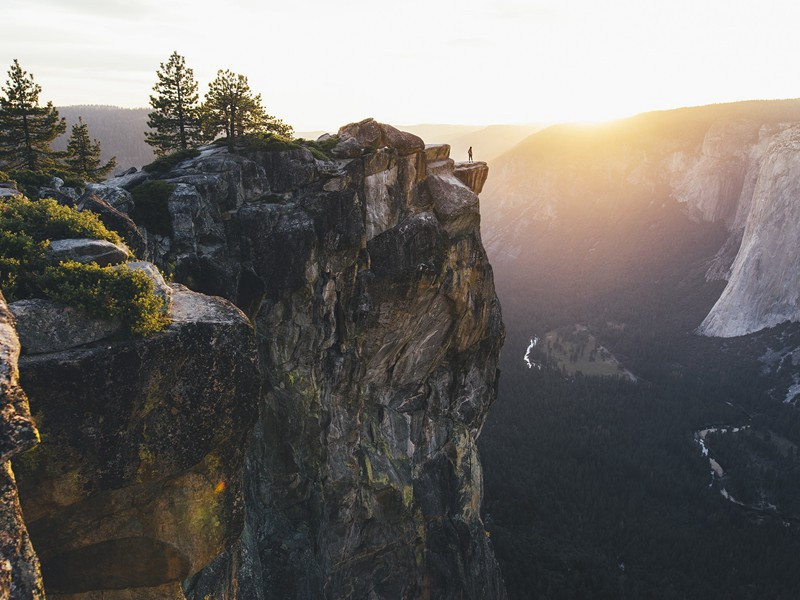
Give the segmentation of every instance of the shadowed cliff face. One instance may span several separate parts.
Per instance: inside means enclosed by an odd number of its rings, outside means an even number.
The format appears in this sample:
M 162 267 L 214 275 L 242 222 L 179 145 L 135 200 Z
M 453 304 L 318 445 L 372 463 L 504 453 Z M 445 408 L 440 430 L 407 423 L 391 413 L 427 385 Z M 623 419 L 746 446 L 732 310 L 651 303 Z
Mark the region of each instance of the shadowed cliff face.
M 156 261 L 175 269 L 176 277 L 207 293 L 219 294 L 238 302 L 254 319 L 265 394 L 245 463 L 246 521 L 240 540 L 184 585 L 187 597 L 270 598 L 504 598 L 504 587 L 481 517 L 482 475 L 475 441 L 496 392 L 498 354 L 504 334 L 490 266 L 480 241 L 478 197 L 464 182 L 482 185 L 488 168 L 478 162 L 466 174 L 449 159 L 447 146 L 425 147 L 419 138 L 370 120 L 341 129 L 334 160 L 318 161 L 306 150 L 231 153 L 211 147 L 163 177 L 177 186 L 168 201 L 173 237 L 147 236 Z
M 176 284 L 172 293 L 171 324 L 165 331 L 140 340 L 108 340 L 53 352 L 22 355 L 20 362 L 22 380 L 42 435 L 42 444 L 15 460 L 24 516 L 39 560 L 48 597 L 79 598 L 173 598 L 181 596 L 181 581 L 202 568 L 239 537 L 243 525 L 242 468 L 248 435 L 255 417 L 259 389 L 253 331 L 245 316 L 226 300 L 199 295 Z

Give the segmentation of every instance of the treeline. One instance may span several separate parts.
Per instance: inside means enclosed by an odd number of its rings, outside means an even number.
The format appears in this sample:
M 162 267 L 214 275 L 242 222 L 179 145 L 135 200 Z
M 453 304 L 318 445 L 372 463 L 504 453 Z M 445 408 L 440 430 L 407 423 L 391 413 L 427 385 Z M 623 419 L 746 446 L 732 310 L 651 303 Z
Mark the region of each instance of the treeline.
M 0 97 L 0 160 L 5 170 L 20 171 L 19 175 L 48 171 L 56 175 L 64 174 L 68 177 L 75 177 L 87 181 L 100 181 L 114 168 L 117 159 L 113 158 L 104 163 L 100 160 L 100 144 L 90 138 L 87 125 L 80 119 L 72 127 L 66 150 L 57 152 L 51 148 L 51 143 L 66 130 L 66 123 L 50 101 L 42 107 L 39 100 L 42 89 L 34 80 L 33 76 L 22 69 L 15 59 L 8 73 L 8 79 Z
M 187 65 L 184 57 L 173 51 L 166 63 L 162 63 L 156 73 L 156 80 L 150 100 L 151 109 L 144 138 L 158 156 L 166 156 L 179 152 L 186 152 L 223 136 L 230 151 L 234 151 L 242 138 L 256 136 L 263 142 L 290 143 L 293 132 L 292 127 L 266 111 L 261 96 L 250 88 L 247 77 L 229 70 L 219 70 L 201 102 L 193 72 Z M 79 114 L 64 148 L 54 149 L 53 142 L 66 131 L 66 122 L 51 102 L 40 103 L 42 88 L 34 80 L 34 76 L 23 70 L 18 61 L 14 60 L 0 98 L 0 180 L 11 178 L 24 187 L 42 185 L 53 177 L 59 177 L 75 185 L 102 180 L 117 166 L 116 156 L 103 162 L 100 143 L 91 137 L 88 126 Z

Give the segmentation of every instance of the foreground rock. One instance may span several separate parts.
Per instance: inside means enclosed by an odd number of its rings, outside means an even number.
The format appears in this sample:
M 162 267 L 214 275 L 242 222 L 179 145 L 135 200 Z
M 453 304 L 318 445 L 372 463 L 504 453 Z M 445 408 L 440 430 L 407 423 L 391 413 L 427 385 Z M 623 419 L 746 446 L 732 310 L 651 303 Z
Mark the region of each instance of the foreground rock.
M 55 352 L 101 340 L 111 336 L 120 330 L 121 322 L 114 320 L 106 320 L 94 318 L 79 309 L 62 305 L 47 299 L 28 299 L 12 303 L 9 307 L 16 320 L 16 328 L 24 354 L 35 354 Z
M 81 263 L 87 263 L 94 262 L 101 266 L 111 265 L 123 262 L 131 257 L 129 251 L 124 247 L 105 240 L 87 239 L 74 239 L 52 240 L 49 245 L 49 252 L 56 261 L 75 261 Z
M 15 600 L 36 600 L 44 598 L 39 562 L 31 544 L 21 511 L 14 474 L 11 468 L 10 459 L 31 448 L 38 442 L 38 433 L 31 417 L 27 399 L 18 382 L 18 362 L 20 347 L 14 328 L 14 320 L 6 305 L 5 300 L 0 293 L 0 598 Z
M 172 323 L 166 331 L 149 337 L 26 356 L 20 366 L 25 386 L 43 430 L 43 444 L 15 461 L 26 520 L 40 562 L 49 597 L 122 599 L 127 598 L 181 598 L 180 582 L 201 569 L 240 536 L 244 515 L 241 478 L 246 438 L 254 421 L 259 388 L 252 328 L 242 313 L 223 299 L 202 296 L 177 285 L 173 292 Z
M 211 564 L 184 583 L 188 598 L 442 598 L 505 598 L 505 590 L 481 517 L 482 480 L 476 440 L 496 392 L 498 352 L 504 337 L 491 269 L 480 241 L 477 195 L 456 176 L 446 146 L 426 149 L 420 139 L 369 119 L 340 129 L 335 161 L 317 161 L 307 149 L 233 154 L 213 146 L 163 176 L 175 188 L 168 201 L 173 236 L 146 235 L 156 264 L 173 267 L 177 278 L 201 291 L 231 298 L 255 320 L 264 392 L 246 463 L 246 521 L 241 537 Z

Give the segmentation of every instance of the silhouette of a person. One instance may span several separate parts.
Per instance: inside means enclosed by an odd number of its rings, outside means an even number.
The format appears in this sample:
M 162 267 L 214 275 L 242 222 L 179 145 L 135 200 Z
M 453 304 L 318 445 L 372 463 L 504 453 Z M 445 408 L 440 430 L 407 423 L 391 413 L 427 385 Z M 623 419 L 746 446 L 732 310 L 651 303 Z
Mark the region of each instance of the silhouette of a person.
M 468 150 L 468 160 L 469 162 L 473 162 L 473 150 L 471 146 L 470 146 Z

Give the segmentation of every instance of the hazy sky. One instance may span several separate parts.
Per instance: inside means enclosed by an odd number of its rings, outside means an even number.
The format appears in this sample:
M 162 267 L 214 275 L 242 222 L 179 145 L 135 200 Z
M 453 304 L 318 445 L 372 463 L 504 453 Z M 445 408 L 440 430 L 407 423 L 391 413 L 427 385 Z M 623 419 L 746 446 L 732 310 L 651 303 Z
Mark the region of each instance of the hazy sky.
M 3 0 L 3 34 L 0 38 L 0 68 L 5 69 L 16 57 L 44 88 L 42 99 L 67 104 L 112 104 L 130 107 L 146 106 L 158 66 L 174 49 L 185 56 L 200 82 L 202 94 L 219 67 L 247 74 L 252 87 L 262 94 L 267 110 L 302 130 L 331 128 L 369 116 L 393 123 L 520 123 L 602 119 L 654 109 L 745 99 L 800 97 L 800 2 L 717 0 L 563 0 L 559 1 L 477 0 L 264 0 Z

